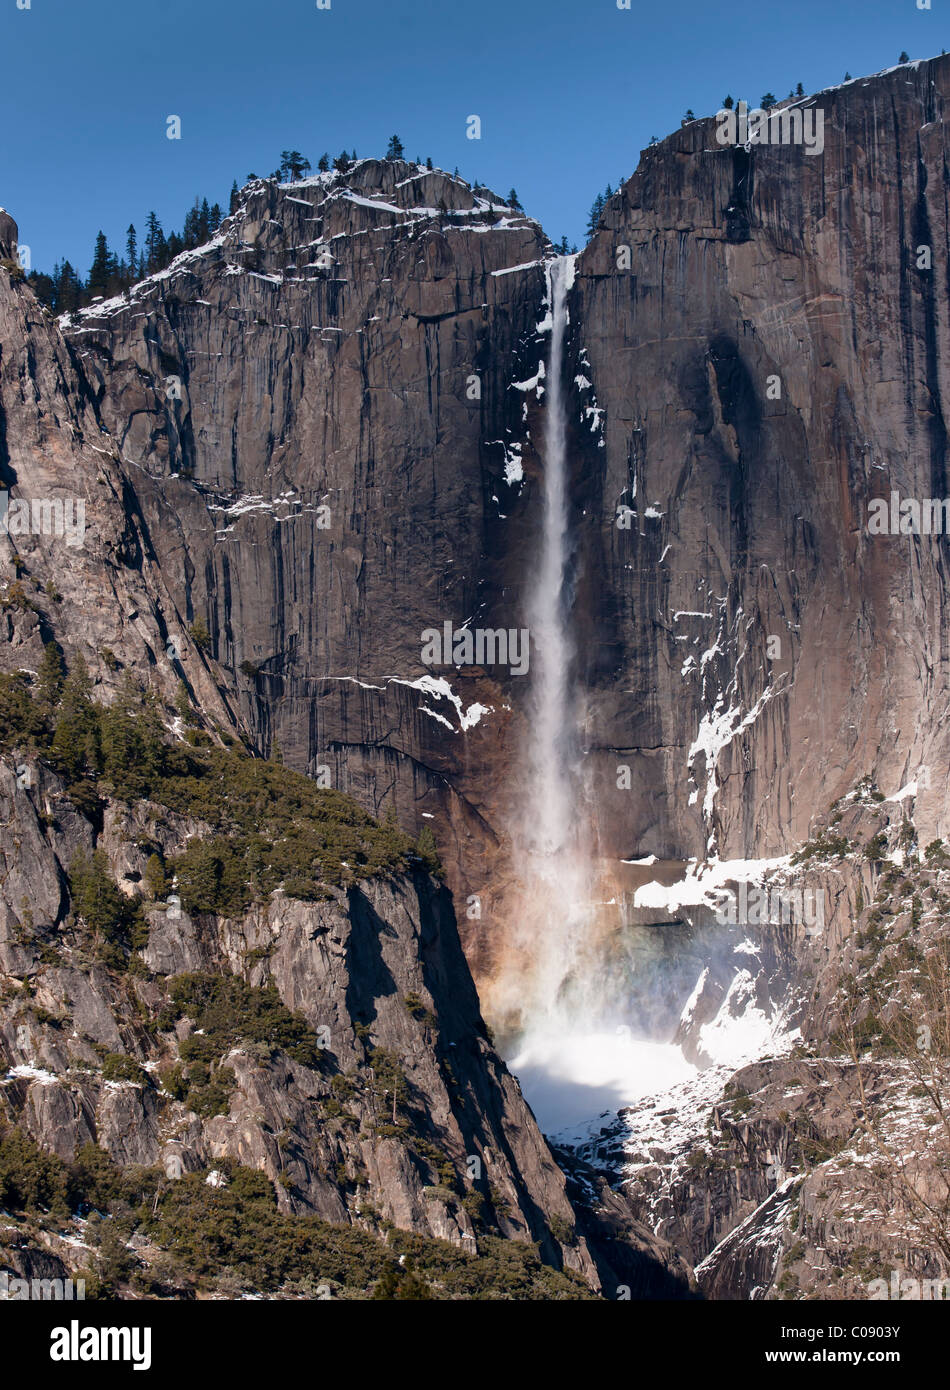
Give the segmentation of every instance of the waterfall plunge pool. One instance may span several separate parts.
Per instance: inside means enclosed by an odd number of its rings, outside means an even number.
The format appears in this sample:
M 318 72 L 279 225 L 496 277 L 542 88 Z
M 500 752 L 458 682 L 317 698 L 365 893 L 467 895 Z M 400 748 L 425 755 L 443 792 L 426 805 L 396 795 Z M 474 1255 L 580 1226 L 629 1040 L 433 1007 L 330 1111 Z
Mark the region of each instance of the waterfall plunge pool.
M 511 1049 L 507 1064 L 518 1079 L 543 1133 L 551 1134 L 589 1121 L 605 1111 L 615 1111 L 648 1095 L 659 1094 L 696 1075 L 698 1068 L 688 1061 L 678 1045 L 631 1036 L 629 1028 L 622 1026 L 614 1030 L 588 1031 L 534 1031 L 519 1038 Z

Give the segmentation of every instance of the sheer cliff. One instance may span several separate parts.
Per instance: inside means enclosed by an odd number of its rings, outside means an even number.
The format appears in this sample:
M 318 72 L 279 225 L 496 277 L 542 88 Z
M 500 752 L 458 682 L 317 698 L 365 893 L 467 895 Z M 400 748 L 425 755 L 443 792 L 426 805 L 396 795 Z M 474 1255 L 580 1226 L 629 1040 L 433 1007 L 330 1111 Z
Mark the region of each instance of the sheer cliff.
M 185 589 L 169 590 L 155 536 L 167 537 L 170 504 L 106 427 L 77 353 L 9 267 L 0 271 L 0 409 L 7 573 L 2 590 L 0 964 L 0 1097 L 4 1192 L 24 1134 L 68 1164 L 92 1142 L 121 1167 L 158 1173 L 154 1210 L 169 1181 L 243 1165 L 270 1177 L 284 1213 L 377 1234 L 395 1228 L 456 1246 L 478 1264 L 480 1239 L 536 1243 L 547 1266 L 575 1271 L 581 1282 L 544 1285 L 549 1296 L 582 1295 L 586 1287 L 689 1290 L 686 1264 L 637 1224 L 595 1174 L 572 1207 L 566 1184 L 514 1080 L 491 1045 L 459 939 L 451 897 L 392 818 L 381 827 L 346 796 L 252 753 L 256 726 L 226 668 L 214 661 Z M 43 1265 L 28 1234 L 9 1228 L 11 1270 Z M 54 1226 L 42 1239 L 70 1257 Z M 80 1266 L 88 1269 L 91 1251 L 77 1236 Z
M 794 144 L 719 145 L 714 121 L 695 121 L 644 153 L 636 173 L 606 207 L 602 228 L 577 263 L 576 315 L 603 424 L 604 451 L 589 447 L 577 481 L 595 519 L 583 535 L 586 573 L 597 576 L 588 657 L 608 828 L 615 849 L 703 855 L 712 844 L 723 857 L 781 853 L 808 838 L 812 818 L 869 772 L 888 794 L 921 776 L 917 814 L 935 832 L 946 829 L 947 592 L 945 543 L 937 537 L 868 535 L 869 501 L 876 497 L 944 498 L 948 359 L 946 166 L 950 61 L 941 57 L 823 92 L 798 104 L 823 113 L 824 146 L 820 155 Z M 609 775 L 620 749 L 629 754 L 640 795 L 618 794 Z M 627 506 L 636 513 L 629 530 L 614 524 L 614 512 Z
M 868 502 L 877 496 L 942 497 L 946 353 L 945 60 L 935 58 L 805 99 L 824 114 L 823 153 L 798 145 L 721 146 L 713 120 L 695 121 L 645 153 L 574 267 L 569 358 L 575 595 L 590 791 L 604 858 L 778 855 L 807 839 L 811 818 L 869 772 L 889 793 L 919 775 L 918 816 L 937 834 L 946 822 L 942 694 L 948 684 L 943 546 L 926 538 L 868 536 Z M 422 633 L 443 625 L 519 629 L 538 522 L 547 243 L 536 223 L 446 175 L 393 161 L 361 161 L 353 170 L 289 185 L 253 184 L 213 242 L 119 300 L 92 307 L 66 327 L 91 396 L 125 463 L 167 586 L 185 619 L 201 615 L 254 742 L 353 794 L 373 811 L 393 801 L 408 824 L 430 819 L 457 896 L 478 895 L 482 916 L 465 941 L 477 970 L 488 968 L 495 931 L 503 930 L 513 767 L 522 737 L 527 681 L 501 666 L 425 666 Z
M 719 143 L 715 119 L 693 121 L 645 152 L 571 269 L 563 387 L 568 409 L 570 603 L 586 795 L 611 906 L 672 964 L 661 992 L 651 963 L 630 995 L 650 1018 L 671 1000 L 671 1029 L 692 1061 L 714 1063 L 709 1027 L 744 1009 L 799 1031 L 802 1055 L 731 1072 L 710 1067 L 678 1126 L 654 1132 L 652 1107 L 611 1119 L 554 1158 L 482 1023 L 475 986 L 489 982 L 512 929 L 510 831 L 518 812 L 530 683 L 508 662 L 426 664 L 427 629 L 523 630 L 541 520 L 551 244 L 531 217 L 443 172 L 385 159 L 293 183 L 251 182 L 213 240 L 117 298 L 53 323 L 9 269 L 0 270 L 0 469 L 8 497 L 84 502 L 82 544 L 41 526 L 6 535 L 0 659 L 12 732 L 4 738 L 3 1039 L 8 1114 L 63 1158 L 93 1137 L 122 1164 L 163 1164 L 174 1151 L 187 1171 L 240 1159 L 276 1181 L 282 1210 L 475 1245 L 485 1233 L 539 1243 L 543 1259 L 604 1289 L 689 1292 L 693 1267 L 709 1296 L 756 1297 L 819 1288 L 854 1257 L 869 1213 L 881 1262 L 918 1240 L 907 1221 L 891 1228 L 866 1192 L 850 1225 L 827 1219 L 822 1205 L 850 1183 L 867 1100 L 885 1111 L 912 1074 L 860 1049 L 909 1004 L 900 991 L 945 934 L 944 860 L 922 849 L 948 833 L 946 538 L 869 531 L 871 501 L 946 497 L 948 57 L 860 79 L 795 104 L 822 115 L 823 146 Z M 254 843 L 231 790 L 234 815 L 149 788 L 131 797 L 109 780 L 108 749 L 54 743 L 64 691 L 49 695 L 51 642 L 73 678 L 84 662 L 101 735 L 106 709 L 146 723 L 160 710 L 166 775 L 183 780 L 179 757 L 230 757 L 306 775 L 323 795 L 313 823 L 342 796 L 366 843 L 335 835 L 309 898 L 276 833 Z M 823 932 L 797 920 L 718 927 L 711 896 L 675 897 L 688 861 L 770 862 L 786 887 L 805 884 L 826 904 Z M 228 1035 L 215 1057 L 202 1055 L 196 979 L 275 991 L 296 1027 L 330 1031 L 317 1066 Z M 190 843 L 237 837 L 254 901 L 180 903 Z M 141 914 L 119 941 L 97 941 L 77 901 L 74 859 L 98 849 L 100 868 Z M 229 1073 L 225 1110 L 195 1112 L 219 1067 Z M 375 834 L 391 833 L 397 860 L 363 874 Z M 102 1075 L 106 1053 L 146 1068 L 147 1079 Z M 453 897 L 426 872 L 431 828 Z M 168 875 L 163 894 L 143 891 L 152 857 Z M 154 698 L 129 712 L 130 673 Z M 220 848 L 215 891 L 222 894 L 234 863 Z M 1 217 L 0 253 L 12 252 L 17 228 Z M 633 899 L 656 874 L 664 893 Z

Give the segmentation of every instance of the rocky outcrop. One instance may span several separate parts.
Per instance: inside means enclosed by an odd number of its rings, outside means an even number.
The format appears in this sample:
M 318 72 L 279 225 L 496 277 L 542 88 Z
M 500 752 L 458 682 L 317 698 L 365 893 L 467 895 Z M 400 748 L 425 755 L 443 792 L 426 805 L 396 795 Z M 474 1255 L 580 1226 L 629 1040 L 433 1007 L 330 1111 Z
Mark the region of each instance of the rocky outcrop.
M 242 718 L 264 750 L 278 743 L 288 763 L 316 775 L 319 769 L 375 812 L 393 803 L 407 824 L 433 817 L 455 888 L 481 890 L 501 827 L 499 807 L 516 678 L 499 669 L 436 670 L 421 662 L 423 632 L 446 621 L 513 627 L 507 593 L 522 577 L 525 522 L 509 520 L 533 457 L 524 420 L 526 392 L 513 385 L 538 374 L 546 240 L 537 224 L 490 195 L 477 196 L 460 180 L 398 161 L 363 160 L 348 171 L 289 184 L 251 183 L 213 241 L 119 299 L 86 310 L 66 327 L 103 421 L 115 440 L 180 611 L 207 621 L 215 657 L 237 691 Z
M 18 235 L 17 225 L 13 219 L 4 209 L 0 207 L 0 257 L 7 258 L 13 258 L 16 254 Z
M 575 370 L 591 383 L 575 394 L 578 505 L 590 520 L 579 522 L 586 665 L 604 833 L 617 852 L 742 856 L 778 854 L 807 839 L 812 819 L 868 772 L 890 793 L 912 780 L 920 764 L 931 769 L 931 786 L 917 803 L 923 830 L 947 828 L 945 731 L 928 713 L 947 689 L 945 541 L 932 536 L 870 536 L 867 527 L 870 498 L 947 496 L 944 405 L 950 346 L 942 280 L 950 247 L 944 201 L 950 59 L 939 57 L 820 93 L 797 104 L 824 113 L 824 149 L 819 158 L 800 145 L 721 146 L 712 120 L 697 120 L 643 153 L 638 171 L 607 205 L 600 231 L 578 260 L 573 301 Z M 632 791 L 617 791 L 616 763 L 632 766 Z M 581 426 L 594 404 L 598 430 Z
M 420 1138 L 462 1175 L 473 1158 L 495 1195 L 504 1234 L 551 1242 L 543 1223 L 551 1216 L 572 1223 L 563 1181 L 510 1074 L 491 1049 L 457 939 L 450 899 L 429 880 L 372 884 L 319 905 L 279 898 L 239 922 L 195 917 L 164 904 L 150 913 L 144 975 L 124 978 L 87 960 L 90 944 L 80 923 L 62 916 L 64 870 L 77 846 L 93 841 L 90 825 L 64 825 L 59 835 L 45 831 L 37 811 L 57 798 L 54 785 L 38 787 L 38 802 L 16 788 L 11 772 L 4 766 L 5 820 L 18 826 L 19 841 L 8 849 L 3 891 L 5 938 L 1 946 L 8 993 L 0 1034 L 6 1065 L 4 1101 L 16 1118 L 64 1158 L 92 1139 L 123 1164 L 175 1163 L 184 1172 L 228 1155 L 285 1180 L 289 1209 L 309 1209 L 332 1221 L 356 1220 L 363 1205 L 403 1227 L 474 1242 L 473 1221 L 431 1161 L 407 1155 L 403 1129 L 391 1124 L 392 1137 L 376 1135 L 384 1120 L 373 1094 L 362 1098 L 356 1079 L 366 1068 L 371 1047 L 389 1049 L 399 1058 Z M 324 1044 L 326 1065 L 316 1072 L 285 1057 L 265 1058 L 237 1049 L 226 1059 L 237 1085 L 227 1114 L 200 1121 L 153 1083 L 100 1079 L 101 1050 L 128 1055 L 154 1074 L 177 1057 L 178 1032 L 154 1024 L 155 1006 L 167 977 L 200 972 L 241 974 L 252 986 L 274 981 L 286 1006 L 310 1022 Z M 329 1104 L 335 1075 L 351 1077 L 352 1105 Z
M 0 481 L 4 519 L 0 543 L 5 568 L 0 593 L 0 670 L 38 670 L 45 642 L 54 637 L 71 659 L 82 657 L 96 683 L 106 695 L 117 687 L 125 669 L 146 673 L 169 707 L 182 680 L 211 720 L 234 723 L 228 692 L 189 633 L 190 614 L 178 609 L 163 578 L 134 489 L 119 462 L 117 446 L 103 428 L 75 358 L 57 326 L 25 287 L 15 287 L 10 271 L 0 268 Z
M 812 882 L 822 883 L 827 910 L 821 931 L 767 928 L 765 935 L 788 936 L 802 962 L 811 962 L 783 1000 L 796 1031 L 785 1036 L 782 1056 L 762 1045 L 763 1060 L 741 1067 L 710 1065 L 691 1080 L 588 1125 L 560 1156 L 585 1161 L 623 1197 L 632 1216 L 678 1250 L 694 1269 L 703 1296 L 714 1299 L 935 1297 L 924 1286 L 946 1279 L 950 1264 L 945 1233 L 946 1177 L 950 1160 L 943 1114 L 948 1084 L 945 1001 L 948 976 L 946 929 L 950 860 L 938 841 L 920 851 L 914 828 L 912 794 L 889 803 L 867 782 L 843 801 L 799 855 Z M 682 1030 L 684 1045 L 700 1051 L 724 1021 L 714 990 L 696 992 Z M 744 968 L 760 993 L 771 979 L 762 945 L 744 940 Z M 728 959 L 719 955 L 720 985 L 731 973 Z M 705 1016 L 701 1008 L 704 993 L 711 995 Z
M 70 1159 L 87 1142 L 99 1143 L 120 1166 L 161 1164 L 172 1179 L 228 1157 L 271 1176 L 284 1209 L 335 1223 L 387 1224 L 449 1240 L 474 1253 L 481 1230 L 539 1243 L 544 1257 L 604 1287 L 632 1278 L 647 1291 L 687 1289 L 688 1271 L 649 1231 L 610 1209 L 610 1193 L 578 1224 L 561 1174 L 514 1080 L 488 1039 L 456 929 L 450 895 L 424 873 L 388 882 L 370 880 L 315 904 L 277 895 L 239 920 L 185 913 L 174 897 L 147 910 L 147 940 L 132 972 L 102 954 L 101 941 L 68 909 L 67 870 L 77 852 L 99 843 L 119 884 L 133 885 L 146 832 L 162 833 L 169 854 L 202 827 L 142 801 L 132 816 L 119 804 L 107 807 L 102 835 L 71 807 L 57 778 L 45 771 L 25 788 L 7 762 L 0 762 L 0 817 L 16 834 L 4 843 L 0 893 L 0 1111 L 60 1157 Z M 277 1043 L 239 1040 L 219 1058 L 230 1087 L 222 1113 L 197 1112 L 168 1081 L 197 1022 L 163 1015 L 174 979 L 194 973 L 207 978 L 236 975 L 253 988 L 274 985 L 284 1006 L 310 1025 L 322 1048 L 319 1065 L 294 1060 Z

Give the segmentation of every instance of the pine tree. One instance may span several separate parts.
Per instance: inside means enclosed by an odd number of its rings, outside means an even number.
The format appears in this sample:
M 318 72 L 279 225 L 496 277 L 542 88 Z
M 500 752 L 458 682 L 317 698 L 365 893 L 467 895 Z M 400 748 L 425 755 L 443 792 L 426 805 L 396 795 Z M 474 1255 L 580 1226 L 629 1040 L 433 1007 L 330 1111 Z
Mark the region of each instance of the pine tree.
M 899 58 L 898 62 L 902 65 L 910 62 L 908 53 L 906 51 L 902 51 Z
M 56 284 L 54 277 L 33 269 L 27 276 L 27 280 L 39 302 L 45 305 L 52 310 L 54 308 Z
M 329 171 L 330 165 L 329 155 L 325 153 L 320 156 L 318 163 L 318 171 L 322 173 Z
M 416 850 L 424 865 L 430 873 L 441 874 L 442 868 L 433 832 L 429 826 L 425 824 L 420 831 L 416 845 Z
M 590 210 L 587 228 L 587 234 L 590 238 L 596 233 L 604 207 L 604 195 L 598 194 L 594 200 Z
M 100 715 L 101 743 L 104 775 L 114 786 L 119 795 L 130 799 L 145 797 L 160 774 L 163 760 L 163 738 L 164 728 L 155 697 L 141 690 L 131 672 L 125 672 L 112 704 Z
M 377 1284 L 372 1296 L 374 1300 L 387 1301 L 421 1301 L 430 1300 L 433 1296 L 427 1283 L 414 1272 L 404 1272 L 405 1267 L 390 1266 L 383 1274 Z
M 399 136 L 394 134 L 390 138 L 386 153 L 386 159 L 401 160 L 404 158 L 404 148 Z
M 769 110 L 775 106 L 777 99 L 772 92 L 767 92 L 760 100 L 760 108 L 764 110 Z
M 73 911 L 82 918 L 90 929 L 111 939 L 120 933 L 128 921 L 129 905 L 111 877 L 107 858 L 103 850 L 95 849 L 91 856 L 85 851 L 79 851 L 69 867 L 69 885 Z
M 211 233 L 211 211 L 206 198 L 200 200 L 196 197 L 192 206 L 186 214 L 183 226 L 183 234 L 180 240 L 182 249 L 191 249 L 204 244 L 209 240 Z M 172 233 L 169 239 L 169 259 L 174 255 L 174 239 L 176 234 Z
M 730 94 L 724 98 L 722 105 L 724 110 L 732 110 L 734 107 L 734 101 Z
M 105 235 L 100 229 L 96 238 L 93 261 L 87 284 L 87 293 L 90 298 L 108 295 L 114 287 L 113 282 L 117 275 L 117 267 L 115 258 L 109 250 Z
M 164 866 L 160 857 L 153 853 L 147 860 L 144 872 L 144 881 L 149 897 L 155 900 L 163 898 L 167 888 L 167 880 Z
M 194 204 L 186 213 L 183 224 L 183 232 L 182 237 L 185 249 L 191 249 L 199 245 L 199 235 L 198 226 L 199 210 L 198 199 L 196 198 Z
M 189 637 L 200 650 L 210 650 L 212 646 L 212 640 L 206 623 L 202 615 L 197 615 L 188 628 Z
M 282 150 L 280 170 L 281 175 L 286 175 L 289 181 L 294 182 L 300 180 L 304 174 L 311 171 L 311 163 L 299 151 L 295 150 Z
M 37 675 L 36 682 L 37 696 L 41 704 L 51 711 L 59 704 L 64 682 L 65 670 L 61 653 L 55 641 L 50 641 L 44 644 L 44 654 Z
M 223 219 L 223 212 L 217 201 L 210 209 L 209 231 L 214 234 L 218 229 Z
M 55 276 L 56 282 L 56 293 L 55 312 L 60 313 L 74 313 L 81 305 L 84 287 L 82 281 L 67 259 L 59 269 L 59 273 Z
M 238 185 L 235 179 L 232 184 L 229 201 L 229 214 L 233 214 L 236 210 L 240 202 Z
M 805 96 L 805 90 L 802 83 L 800 81 L 797 85 L 795 92 L 796 97 L 800 98 Z
M 522 211 L 522 207 L 516 191 L 513 187 L 509 193 L 507 201 L 510 207 L 515 210 Z
M 334 161 L 334 169 L 340 172 L 346 173 L 350 166 L 350 160 L 345 148 L 341 153 Z
M 98 772 L 100 766 L 98 718 L 91 699 L 92 683 L 84 661 L 80 656 L 64 683 L 52 743 L 53 760 L 71 781 L 90 773 Z
M 176 710 L 178 714 L 185 722 L 189 722 L 192 714 L 192 708 L 187 686 L 183 680 L 179 680 L 176 691 L 175 702 Z
M 432 172 L 433 168 L 433 162 L 431 156 L 427 156 L 426 161 L 426 169 Z
M 146 220 L 146 230 L 144 250 L 147 274 L 152 274 L 162 268 L 166 251 L 166 240 L 159 219 L 154 211 L 150 211 Z
M 137 247 L 137 234 L 134 224 L 130 224 L 127 230 L 126 251 L 127 265 L 126 274 L 129 280 L 135 279 L 138 264 Z

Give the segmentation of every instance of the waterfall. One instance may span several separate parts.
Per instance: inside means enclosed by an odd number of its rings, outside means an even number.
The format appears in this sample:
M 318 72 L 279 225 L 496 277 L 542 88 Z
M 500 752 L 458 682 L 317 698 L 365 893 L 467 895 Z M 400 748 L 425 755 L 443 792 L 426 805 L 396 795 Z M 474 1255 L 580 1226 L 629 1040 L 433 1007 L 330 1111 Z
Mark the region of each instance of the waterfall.
M 548 1129 L 626 1102 L 642 1092 L 646 1075 L 672 1083 L 693 1072 L 678 1050 L 636 1036 L 627 1021 L 629 1002 L 622 963 L 611 951 L 595 853 L 596 805 L 586 791 L 580 731 L 584 708 L 576 677 L 570 585 L 572 560 L 567 404 L 564 391 L 565 339 L 569 323 L 568 296 L 573 283 L 574 256 L 550 260 L 547 267 L 550 349 L 544 374 L 543 499 L 538 551 L 526 607 L 531 646 L 527 733 L 514 777 L 522 779 L 511 836 L 513 864 L 517 885 L 502 968 L 492 987 L 492 1008 L 505 1036 L 505 1051 L 543 1125 Z
M 579 982 L 575 973 L 589 933 L 593 880 L 588 817 L 581 803 L 578 719 L 567 583 L 571 558 L 569 479 L 566 408 L 563 385 L 564 346 L 568 320 L 567 297 L 573 281 L 574 257 L 561 257 L 548 262 L 547 273 L 551 348 L 544 374 L 545 402 L 543 505 L 537 558 L 526 608 L 531 647 L 528 725 L 521 761 L 522 788 L 512 835 L 513 858 L 519 882 L 518 905 L 511 931 L 514 945 L 500 989 L 502 1013 L 519 1016 L 518 1032 L 531 1032 L 540 1021 L 566 1023 Z
M 593 887 L 588 827 L 579 806 L 577 721 L 570 614 L 566 591 L 570 553 L 570 513 L 566 407 L 563 383 L 564 345 L 568 320 L 567 296 L 573 282 L 574 257 L 562 257 L 549 262 L 547 274 L 551 325 L 550 351 L 545 375 L 544 486 L 539 558 L 526 610 L 532 650 L 530 725 L 526 754 L 527 775 L 519 849 L 525 896 L 536 903 L 536 912 L 528 912 L 536 937 L 524 1006 L 531 1017 L 549 1019 L 568 1004 L 562 995 L 583 946 Z

